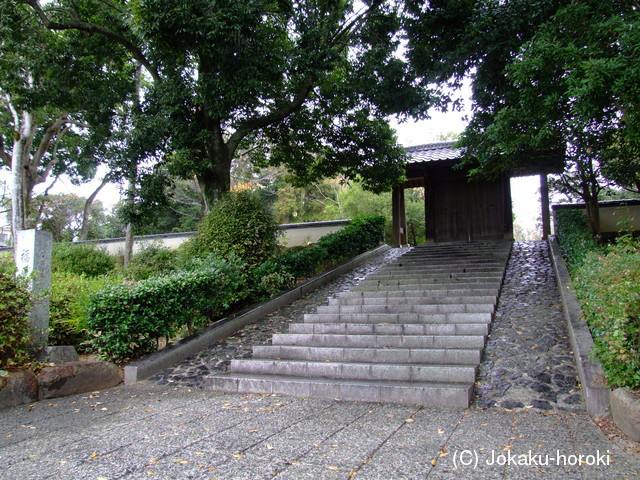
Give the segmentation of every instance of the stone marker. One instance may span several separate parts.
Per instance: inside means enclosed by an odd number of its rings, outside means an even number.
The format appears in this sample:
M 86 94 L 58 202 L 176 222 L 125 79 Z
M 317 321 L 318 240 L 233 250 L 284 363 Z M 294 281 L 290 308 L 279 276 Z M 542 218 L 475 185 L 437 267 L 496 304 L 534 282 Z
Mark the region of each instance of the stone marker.
M 48 232 L 35 230 L 20 230 L 17 234 L 15 261 L 19 273 L 31 274 L 36 271 L 36 275 L 30 285 L 31 290 L 37 297 L 29 316 L 33 331 L 33 347 L 36 353 L 43 357 L 47 346 L 49 319 L 49 294 L 42 294 L 50 287 L 51 268 L 52 234 Z

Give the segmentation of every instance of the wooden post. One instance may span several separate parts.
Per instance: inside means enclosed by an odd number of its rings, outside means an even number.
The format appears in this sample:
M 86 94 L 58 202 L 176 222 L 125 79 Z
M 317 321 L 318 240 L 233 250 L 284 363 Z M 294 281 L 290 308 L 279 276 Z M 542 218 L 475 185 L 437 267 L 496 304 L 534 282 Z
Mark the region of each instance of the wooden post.
M 540 175 L 540 189 L 541 207 L 542 229 L 542 236 L 543 240 L 547 238 L 551 233 L 551 229 L 549 201 L 549 191 L 547 175 L 548 174 L 544 173 Z
M 426 243 L 435 243 L 435 205 L 433 195 L 433 189 L 431 179 L 425 175 L 424 180 L 425 215 L 425 239 Z
M 400 245 L 404 246 L 408 245 L 408 238 L 407 225 L 405 205 L 405 201 L 404 188 L 400 187 L 399 196 L 399 209 L 400 231 Z
M 401 207 L 402 200 L 404 196 L 404 190 L 398 186 L 394 186 L 392 190 L 392 247 L 400 247 L 402 244 L 402 215 L 404 208 Z

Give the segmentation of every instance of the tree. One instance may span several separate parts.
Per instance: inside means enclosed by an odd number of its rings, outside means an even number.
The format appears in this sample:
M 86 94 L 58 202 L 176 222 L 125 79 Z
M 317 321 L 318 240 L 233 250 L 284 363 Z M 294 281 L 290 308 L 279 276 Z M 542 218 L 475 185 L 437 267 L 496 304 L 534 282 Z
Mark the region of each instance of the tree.
M 113 1 L 82 0 L 24 1 L 38 14 L 42 23 L 54 31 L 74 30 L 98 35 L 125 49 L 145 69 L 151 81 L 145 93 L 146 132 L 154 131 L 154 139 L 168 141 L 164 158 L 172 174 L 197 178 L 209 208 L 230 186 L 231 161 L 248 149 L 265 164 L 286 166 L 303 184 L 322 177 L 361 178 L 367 188 L 378 191 L 388 188 L 401 177 L 404 154 L 385 118 L 390 115 L 423 117 L 430 103 L 428 92 L 418 86 L 408 65 L 396 53 L 401 37 L 401 2 L 390 0 L 368 0 L 361 3 L 350 0 L 255 0 L 244 2 L 229 0 L 196 0 L 177 4 L 169 0 Z
M 414 61 L 424 69 L 436 61 L 449 60 L 432 78 L 441 79 L 450 74 L 458 82 L 463 74 L 469 74 L 473 77 L 474 115 L 460 145 L 467 147 L 469 155 L 467 164 L 474 167 L 471 173 L 492 174 L 502 170 L 522 166 L 556 169 L 566 160 L 567 168 L 560 184 L 580 195 L 587 205 L 593 232 L 598 233 L 597 196 L 604 185 L 601 180 L 607 176 L 628 188 L 640 186 L 640 173 L 638 161 L 640 130 L 638 75 L 640 71 L 637 55 L 640 38 L 637 28 L 640 13 L 632 1 L 615 0 L 608 2 L 555 0 L 523 1 L 505 1 L 446 1 L 439 13 L 448 23 L 423 27 L 423 36 L 415 40 L 412 52 Z M 459 43 L 454 45 L 439 35 L 434 45 L 445 47 L 429 56 L 426 63 L 415 56 L 434 44 L 424 34 L 433 30 L 445 32 L 450 29 Z M 451 9 L 454 2 L 463 5 L 459 13 Z
M 79 182 L 93 177 L 97 164 L 101 162 L 106 154 L 104 138 L 109 136 L 111 117 L 131 85 L 120 55 L 123 51 L 75 32 L 56 33 L 43 28 L 38 23 L 34 12 L 19 2 L 10 1 L 0 4 L 0 41 L 2 53 L 0 57 L 0 157 L 3 165 L 12 170 L 12 229 L 16 240 L 15 231 L 28 228 L 28 214 L 35 185 L 64 174 Z
M 85 222 L 84 212 L 87 199 L 71 194 L 46 194 L 33 198 L 33 208 L 29 213 L 29 219 L 34 228 L 38 228 L 52 233 L 54 242 L 81 240 L 82 231 L 86 228 L 86 237 L 91 239 L 102 238 L 106 230 L 107 217 L 100 201 L 95 201 Z

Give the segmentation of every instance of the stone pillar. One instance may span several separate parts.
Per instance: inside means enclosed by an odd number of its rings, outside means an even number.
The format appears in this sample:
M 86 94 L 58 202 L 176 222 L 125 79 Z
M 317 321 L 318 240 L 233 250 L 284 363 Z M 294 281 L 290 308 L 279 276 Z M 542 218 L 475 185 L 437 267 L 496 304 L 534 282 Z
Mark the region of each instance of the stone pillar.
M 17 232 L 15 259 L 18 272 L 29 275 L 35 272 L 34 278 L 31 280 L 30 287 L 35 297 L 34 305 L 30 313 L 30 319 L 33 329 L 33 346 L 36 354 L 44 356 L 47 344 L 49 321 L 49 295 L 46 291 L 50 288 L 51 269 L 52 233 L 34 230 L 22 230 Z

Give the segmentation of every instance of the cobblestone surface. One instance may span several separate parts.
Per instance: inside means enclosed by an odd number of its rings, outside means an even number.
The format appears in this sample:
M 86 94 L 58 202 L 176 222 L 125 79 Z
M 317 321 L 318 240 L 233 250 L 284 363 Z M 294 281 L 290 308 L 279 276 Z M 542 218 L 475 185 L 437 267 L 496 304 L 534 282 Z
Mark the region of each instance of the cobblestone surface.
M 409 248 L 390 249 L 384 254 L 374 257 L 345 275 L 341 276 L 298 300 L 270 314 L 261 321 L 243 328 L 225 339 L 217 342 L 198 354 L 188 358 L 180 364 L 172 368 L 162 371 L 149 379 L 162 385 L 171 384 L 179 384 L 195 387 L 201 387 L 204 376 L 215 373 L 226 373 L 231 359 L 251 358 L 253 345 L 270 345 L 272 334 L 287 333 L 289 323 L 300 323 L 304 321 L 304 314 L 316 312 L 318 306 L 327 305 L 330 299 L 351 288 L 384 265 L 410 250 Z
M 497 311 L 479 370 L 474 403 L 478 407 L 524 408 L 538 410 L 558 410 L 584 413 L 577 377 L 577 373 L 546 242 L 521 242 L 514 245 Z M 314 313 L 319 305 L 327 305 L 329 299 L 352 287 L 386 263 L 408 250 L 394 249 L 373 259 L 306 296 L 271 314 L 262 321 L 249 326 L 218 342 L 175 367 L 156 374 L 151 380 L 160 384 L 180 384 L 200 388 L 204 376 L 213 373 L 225 373 L 232 358 L 251 358 L 252 346 L 269 344 L 274 333 L 287 333 L 289 323 L 303 322 L 304 313 Z
M 514 244 L 497 309 L 478 374 L 475 403 L 479 407 L 527 408 L 584 412 L 577 376 L 577 372 L 564 317 L 557 285 L 546 242 L 519 242 Z

